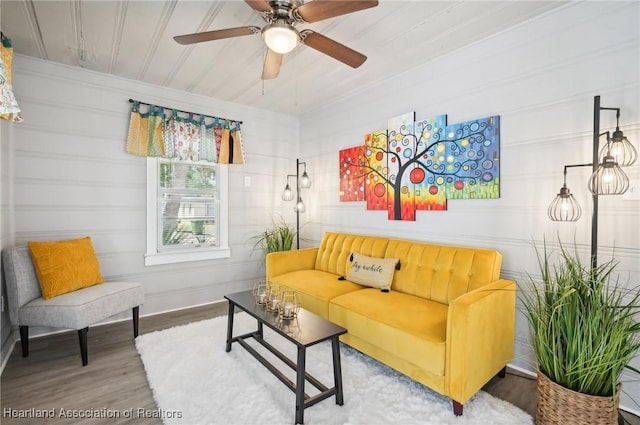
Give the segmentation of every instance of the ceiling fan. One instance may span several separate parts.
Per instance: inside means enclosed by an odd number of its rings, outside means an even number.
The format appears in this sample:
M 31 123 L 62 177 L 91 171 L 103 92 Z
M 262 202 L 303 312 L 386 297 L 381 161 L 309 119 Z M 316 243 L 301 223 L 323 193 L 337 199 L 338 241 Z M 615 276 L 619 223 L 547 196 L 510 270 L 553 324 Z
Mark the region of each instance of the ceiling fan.
M 297 30 L 295 26 L 301 23 L 312 23 L 374 7 L 378 5 L 378 0 L 314 0 L 303 4 L 302 0 L 244 0 L 251 8 L 258 12 L 267 23 L 263 28 L 252 26 L 237 27 L 177 36 L 173 37 L 175 41 L 184 45 L 255 34 L 261 34 L 268 48 L 263 68 L 262 79 L 272 79 L 278 76 L 283 56 L 295 48 L 298 43 L 302 43 L 347 65 L 356 68 L 363 64 L 368 57 L 342 44 L 309 29 Z

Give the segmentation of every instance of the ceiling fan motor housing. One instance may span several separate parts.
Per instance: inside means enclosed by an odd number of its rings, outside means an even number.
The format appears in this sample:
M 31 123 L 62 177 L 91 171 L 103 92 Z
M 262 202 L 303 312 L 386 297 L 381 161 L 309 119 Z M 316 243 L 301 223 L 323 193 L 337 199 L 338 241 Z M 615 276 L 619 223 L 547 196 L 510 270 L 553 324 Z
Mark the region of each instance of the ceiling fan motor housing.
M 273 0 L 268 2 L 272 9 L 272 12 L 267 14 L 268 15 L 267 19 L 270 23 L 279 20 L 285 20 L 289 24 L 293 25 L 296 21 L 292 12 L 296 8 L 302 5 L 302 2 L 297 0 L 289 1 L 277 0 Z

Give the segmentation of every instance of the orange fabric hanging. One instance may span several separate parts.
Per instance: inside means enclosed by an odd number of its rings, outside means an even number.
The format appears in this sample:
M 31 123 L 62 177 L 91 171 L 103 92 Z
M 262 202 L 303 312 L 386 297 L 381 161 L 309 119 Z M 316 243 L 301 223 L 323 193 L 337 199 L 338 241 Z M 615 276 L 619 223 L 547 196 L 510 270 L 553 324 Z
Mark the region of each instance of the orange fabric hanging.
M 1 34 L 0 53 L 0 112 L 0 118 L 15 122 L 22 122 L 23 120 L 20 109 L 13 93 L 12 80 L 12 63 L 13 49 L 11 45 L 11 41 L 3 34 Z
M 240 131 L 234 130 L 232 131 L 228 128 L 224 128 L 222 132 L 218 157 L 218 162 L 221 164 L 244 164 L 244 153 L 241 141 L 241 135 Z
M 160 110 L 159 115 L 153 106 L 149 112 L 148 125 L 148 140 L 147 155 L 153 157 L 161 157 L 165 156 L 165 150 L 163 133 L 164 115 Z
M 148 150 L 148 133 L 149 123 L 148 116 L 142 116 L 137 109 L 137 105 L 134 104 L 134 108 L 132 110 L 130 115 L 129 130 L 126 148 L 127 152 L 134 155 L 143 156 L 147 156 Z
M 222 129 L 222 133 L 221 137 L 220 146 L 218 157 L 218 163 L 223 164 L 229 164 L 229 153 L 233 151 L 229 149 L 229 130 L 225 128 L 226 129 Z
M 245 159 L 244 156 L 244 149 L 242 144 L 241 133 L 240 131 L 235 130 L 231 131 L 230 135 L 233 139 L 233 159 L 232 164 L 244 164 Z
M 165 107 L 157 106 L 131 100 L 132 105 L 126 147 L 126 151 L 131 154 L 141 156 L 173 158 L 180 160 L 217 162 L 223 164 L 243 164 L 245 159 L 241 135 L 240 122 L 228 122 L 223 119 L 213 117 L 213 122 L 206 124 L 206 118 L 212 118 L 205 115 L 194 118 L 194 114 L 173 110 L 169 119 L 165 120 L 164 111 Z M 141 113 L 139 109 L 141 104 L 149 105 L 150 110 L 146 113 Z M 188 116 L 178 116 L 179 112 Z

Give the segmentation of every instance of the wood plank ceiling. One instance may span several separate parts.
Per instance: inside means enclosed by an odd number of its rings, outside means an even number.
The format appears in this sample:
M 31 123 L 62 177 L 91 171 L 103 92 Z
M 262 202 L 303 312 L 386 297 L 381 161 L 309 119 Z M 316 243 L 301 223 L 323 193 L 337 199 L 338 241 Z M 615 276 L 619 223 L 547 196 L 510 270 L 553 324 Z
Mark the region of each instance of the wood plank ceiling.
M 16 53 L 89 69 L 224 100 L 292 114 L 308 112 L 395 75 L 459 48 L 523 22 L 564 4 L 558 1 L 419 1 L 380 0 L 378 7 L 312 24 L 299 24 L 297 29 L 310 28 L 368 56 L 368 60 L 359 69 L 353 69 L 306 46 L 299 46 L 284 58 L 280 75 L 276 80 L 261 81 L 261 74 L 265 48 L 260 35 L 256 35 L 183 46 L 171 39 L 176 35 L 246 25 L 264 26 L 262 18 L 242 1 L 194 1 L 188 0 L 138 1 L 131 0 L 109 1 L 65 0 L 61 1 L 3 0 L 0 7 L 2 31 L 12 39 Z

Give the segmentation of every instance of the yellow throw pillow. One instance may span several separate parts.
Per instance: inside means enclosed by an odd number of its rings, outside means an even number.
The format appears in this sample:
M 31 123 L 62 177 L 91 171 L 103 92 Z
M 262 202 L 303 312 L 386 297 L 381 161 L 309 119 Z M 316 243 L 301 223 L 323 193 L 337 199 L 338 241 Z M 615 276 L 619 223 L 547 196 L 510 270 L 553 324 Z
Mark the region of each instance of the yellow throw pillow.
M 100 283 L 104 281 L 100 271 L 99 263 L 92 245 L 90 237 L 77 239 L 49 242 L 27 242 L 44 299 L 49 299 L 62 294 Z
M 397 258 L 375 258 L 362 255 L 354 252 L 352 256 L 351 266 L 348 270 L 346 279 L 355 283 L 387 291 L 391 288 L 394 272 L 399 261 Z

